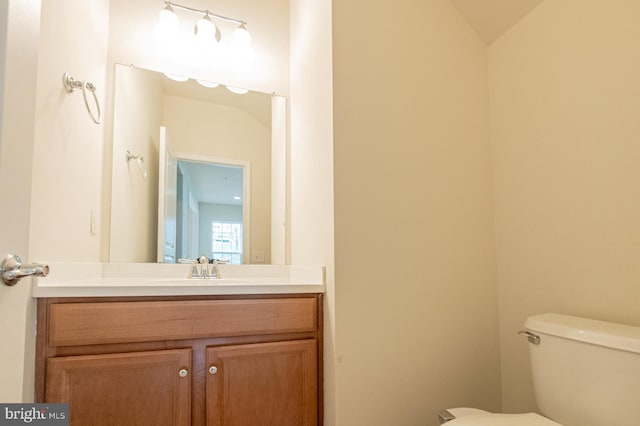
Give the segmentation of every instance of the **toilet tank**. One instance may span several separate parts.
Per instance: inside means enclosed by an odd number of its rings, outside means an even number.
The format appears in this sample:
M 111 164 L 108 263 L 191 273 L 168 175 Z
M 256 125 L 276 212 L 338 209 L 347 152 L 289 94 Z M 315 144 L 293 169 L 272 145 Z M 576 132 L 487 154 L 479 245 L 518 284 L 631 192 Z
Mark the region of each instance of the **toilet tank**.
M 530 356 L 536 400 L 541 413 L 564 426 L 638 426 L 640 422 L 640 327 L 636 327 L 564 315 L 548 313 L 529 317 L 525 323 L 525 329 L 540 337 L 539 344 L 529 343 Z

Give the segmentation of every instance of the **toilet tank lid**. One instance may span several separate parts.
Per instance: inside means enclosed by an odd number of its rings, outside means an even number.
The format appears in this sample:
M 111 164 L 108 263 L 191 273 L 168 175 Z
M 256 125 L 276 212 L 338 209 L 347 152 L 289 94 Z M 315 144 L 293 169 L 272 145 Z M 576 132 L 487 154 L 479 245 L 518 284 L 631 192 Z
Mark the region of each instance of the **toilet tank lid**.
M 568 339 L 631 352 L 640 353 L 640 327 L 620 324 L 584 318 L 553 313 L 547 313 L 528 317 L 524 327 L 530 331 L 551 335 Z

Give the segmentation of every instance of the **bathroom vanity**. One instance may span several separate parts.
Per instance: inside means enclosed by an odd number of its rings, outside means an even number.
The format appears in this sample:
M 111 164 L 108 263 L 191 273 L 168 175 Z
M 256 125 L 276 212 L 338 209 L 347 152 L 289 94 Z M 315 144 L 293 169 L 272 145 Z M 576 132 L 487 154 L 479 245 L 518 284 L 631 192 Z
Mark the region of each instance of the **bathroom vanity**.
M 103 291 L 103 286 L 77 283 L 35 286 L 34 293 L 38 299 L 36 379 L 36 401 L 41 402 L 66 402 L 70 404 L 71 424 L 236 425 L 255 424 L 257 418 L 263 425 L 322 425 L 322 285 L 298 279 L 270 278 L 266 284 L 257 278 L 200 282 L 182 288 L 184 294 L 174 294 L 181 286 L 149 284 L 157 295 L 142 293 L 145 286 L 139 281 L 131 287 L 119 282 L 119 295 L 99 296 L 91 295 Z M 65 297 L 54 297 L 57 289 Z

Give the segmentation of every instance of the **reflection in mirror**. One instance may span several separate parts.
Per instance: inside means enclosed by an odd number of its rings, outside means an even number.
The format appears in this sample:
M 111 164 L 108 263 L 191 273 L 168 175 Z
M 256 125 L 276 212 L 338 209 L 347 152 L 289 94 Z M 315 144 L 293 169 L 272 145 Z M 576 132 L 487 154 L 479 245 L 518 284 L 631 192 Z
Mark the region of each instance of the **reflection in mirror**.
M 243 167 L 223 164 L 197 162 L 178 160 L 177 213 L 177 255 L 181 258 L 194 259 L 203 252 L 210 259 L 220 260 L 233 264 L 243 264 Z
M 166 263 L 185 262 L 196 259 L 203 255 L 212 260 L 217 260 L 232 264 L 241 264 L 248 255 L 247 245 L 251 243 L 242 236 L 250 234 L 250 205 L 244 201 L 250 193 L 248 182 L 250 178 L 250 164 L 235 165 L 236 161 L 224 161 L 213 159 L 206 161 L 190 161 L 178 159 L 174 162 L 168 162 L 175 166 L 175 173 L 166 173 L 166 177 L 175 181 L 159 187 L 159 205 L 173 203 L 176 209 L 160 209 L 159 216 L 160 227 L 158 244 L 163 248 L 157 260 Z M 174 192 L 167 188 L 175 188 Z
M 284 263 L 285 222 L 285 100 L 280 97 L 251 91 L 242 95 L 232 93 L 224 86 L 209 89 L 193 80 L 182 82 L 172 81 L 160 73 L 122 65 L 116 65 L 113 122 L 112 206 L 110 250 L 110 262 L 174 262 L 181 258 L 194 259 L 199 256 L 246 263 Z M 211 201 L 216 194 L 213 175 L 192 172 L 189 165 L 194 163 L 198 165 L 215 164 L 226 166 L 227 178 L 231 180 L 231 166 L 239 166 L 243 172 L 242 193 L 232 195 L 241 198 L 242 222 L 224 218 L 219 207 L 215 222 L 209 217 L 210 204 L 224 204 Z M 164 205 L 166 201 L 159 202 L 159 195 L 168 190 L 158 181 L 167 173 L 159 166 L 160 156 L 161 126 L 179 165 L 173 186 L 174 205 Z M 144 179 L 133 162 L 126 162 L 126 150 L 141 155 L 148 167 L 148 178 Z M 194 192 L 177 194 L 185 179 L 189 180 Z M 241 223 L 242 237 L 238 241 L 240 226 L 233 227 L 233 239 L 226 223 Z M 173 240 L 168 241 L 162 233 L 165 228 L 173 231 Z M 173 209 L 173 219 L 166 219 L 161 213 Z M 164 246 L 172 245 L 172 251 L 165 257 Z M 173 228 L 165 226 L 173 220 Z

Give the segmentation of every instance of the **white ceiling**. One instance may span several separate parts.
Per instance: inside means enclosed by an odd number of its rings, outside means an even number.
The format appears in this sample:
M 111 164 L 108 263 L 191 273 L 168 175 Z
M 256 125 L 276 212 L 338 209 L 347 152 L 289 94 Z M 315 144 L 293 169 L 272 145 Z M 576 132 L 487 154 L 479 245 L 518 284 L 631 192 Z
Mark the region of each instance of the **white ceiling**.
M 242 198 L 243 194 L 243 168 L 240 166 L 232 166 L 191 161 L 179 160 L 178 164 L 181 172 L 190 178 L 192 195 L 201 203 L 243 206 L 243 202 Z M 240 199 L 234 199 L 234 197 L 240 197 Z
M 489 45 L 507 31 L 520 20 L 540 4 L 544 0 L 449 0 L 465 18 L 476 31 L 483 40 Z

